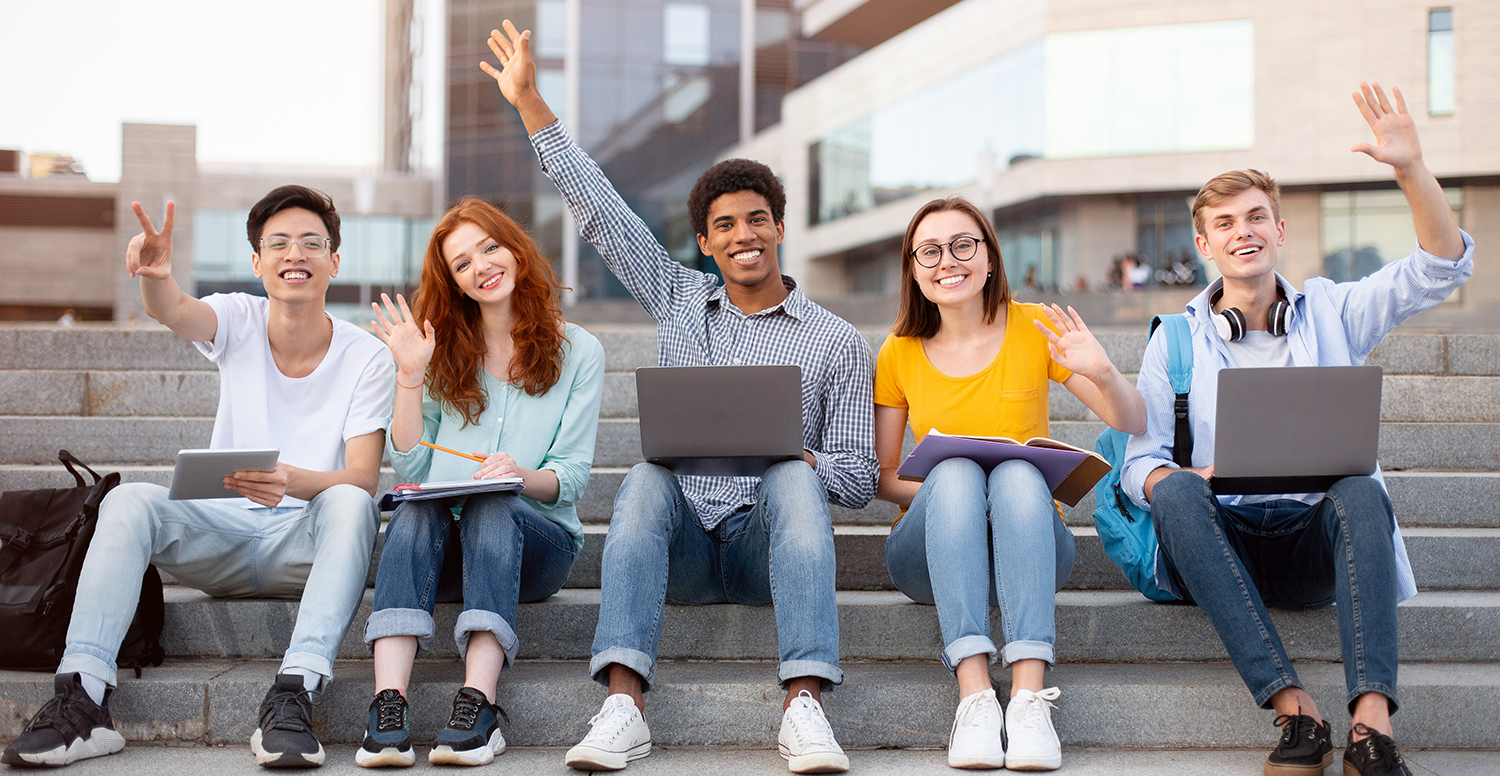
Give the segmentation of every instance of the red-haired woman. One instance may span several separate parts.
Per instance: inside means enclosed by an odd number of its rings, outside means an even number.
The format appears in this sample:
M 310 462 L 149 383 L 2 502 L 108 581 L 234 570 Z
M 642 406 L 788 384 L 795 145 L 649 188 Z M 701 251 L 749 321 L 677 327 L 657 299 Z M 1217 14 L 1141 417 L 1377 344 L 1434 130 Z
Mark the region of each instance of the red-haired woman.
M 498 725 L 495 692 L 500 671 L 514 661 L 519 643 L 514 628 L 518 602 L 540 601 L 558 591 L 567 577 L 584 539 L 574 505 L 583 492 L 592 465 L 605 359 L 598 340 L 579 326 L 561 321 L 552 269 L 527 233 L 493 205 L 471 198 L 456 205 L 439 221 L 429 242 L 412 308 L 398 295 L 395 303 L 383 295 L 384 311 L 375 304 L 375 329 L 391 350 L 398 368 L 398 385 L 388 437 L 390 460 L 403 483 L 518 477 L 525 483 L 519 493 L 486 493 L 455 500 L 402 502 L 387 528 L 376 583 L 374 609 L 364 631 L 374 655 L 376 695 L 370 707 L 367 736 L 355 759 L 360 766 L 413 764 L 405 696 L 414 658 L 434 637 L 433 610 L 450 527 L 456 521 L 463 557 L 463 607 L 453 634 L 466 669 L 465 684 L 456 694 L 450 719 L 428 755 L 431 763 L 477 765 L 489 762 L 506 747 Z M 420 445 L 421 441 L 485 457 L 482 463 Z

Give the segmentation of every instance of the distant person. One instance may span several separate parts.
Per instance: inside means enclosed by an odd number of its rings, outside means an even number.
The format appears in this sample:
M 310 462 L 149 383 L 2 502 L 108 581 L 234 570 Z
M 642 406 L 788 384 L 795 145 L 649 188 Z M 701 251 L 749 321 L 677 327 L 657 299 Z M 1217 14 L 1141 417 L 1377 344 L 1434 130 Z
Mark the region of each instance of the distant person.
M 1048 385 L 1060 383 L 1109 424 L 1128 433 L 1145 430 L 1145 405 L 1134 387 L 1123 377 L 1075 311 L 1013 301 L 992 225 L 977 207 L 958 197 L 928 202 L 911 219 L 902 241 L 900 305 L 896 321 L 878 356 L 875 391 L 875 436 L 880 468 L 878 497 L 903 507 L 886 543 L 885 561 L 895 586 L 918 603 L 936 604 L 943 639 L 942 662 L 956 676 L 960 698 L 950 736 L 948 762 L 951 767 L 1050 770 L 1061 766 L 1061 751 L 1050 713 L 1060 690 L 1045 687 L 1045 670 L 1055 662 L 1055 593 L 1069 578 L 1075 557 L 1074 541 L 1037 466 L 1022 460 L 1006 461 L 987 471 L 970 459 L 953 458 L 940 462 L 920 484 L 897 478 L 907 425 L 918 442 L 936 428 L 948 434 L 1006 437 L 1019 440 L 1048 436 Z M 1011 669 L 1011 697 L 1002 716 L 988 670 L 997 659 Z M 1005 641 L 1002 651 L 991 641 L 990 606 L 999 606 Z
M 1148 430 L 1130 440 L 1120 482 L 1131 499 L 1150 511 L 1170 580 L 1184 600 L 1195 602 L 1210 620 L 1257 705 L 1275 709 L 1283 735 L 1264 766 L 1267 776 L 1320 773 L 1332 760 L 1331 730 L 1290 663 L 1266 607 L 1302 610 L 1336 604 L 1352 724 L 1344 757 L 1345 774 L 1409 774 L 1395 743 L 1390 716 L 1397 710 L 1397 603 L 1417 593 L 1408 558 L 1380 474 L 1339 479 L 1327 492 L 1217 497 L 1207 484 L 1214 471 L 1217 372 L 1224 368 L 1361 365 L 1388 332 L 1418 312 L 1438 304 L 1466 282 L 1472 271 L 1473 241 L 1459 229 L 1438 181 L 1424 164 L 1416 130 L 1398 89 L 1393 104 L 1378 85 L 1361 84 L 1353 99 L 1376 136 L 1376 144 L 1358 143 L 1353 149 L 1391 167 L 1415 218 L 1417 251 L 1360 281 L 1337 284 L 1325 278 L 1308 279 L 1301 293 L 1276 272 L 1277 253 L 1287 237 L 1276 184 L 1261 171 L 1228 171 L 1208 181 L 1193 200 L 1196 247 L 1223 275 L 1188 303 L 1186 313 L 1193 340 L 1193 373 L 1189 417 L 1194 444 L 1191 469 L 1173 464 L 1174 394 L 1168 381 L 1165 337 L 1150 340 L 1137 381 L 1148 407 Z M 1227 315 L 1243 320 L 1243 336 L 1221 336 L 1214 320 Z
M 1152 280 L 1153 272 L 1151 265 L 1143 258 L 1132 255 L 1127 257 L 1124 269 L 1127 290 L 1139 290 L 1148 286 Z
M 508 21 L 488 41 L 504 72 L 482 63 L 506 99 L 518 109 L 546 174 L 557 184 L 585 239 L 596 246 L 607 265 L 658 324 L 659 362 L 665 365 L 788 364 L 801 368 L 804 459 L 774 465 L 761 477 L 682 477 L 649 462 L 635 465 L 618 491 L 603 554 L 600 611 L 589 673 L 610 691 L 587 736 L 565 756 L 567 765 L 586 770 L 617 770 L 650 753 L 651 737 L 641 712 L 654 675 L 664 603 L 774 605 L 781 659 L 777 677 L 786 691 L 778 746 L 793 773 L 844 771 L 849 765 L 819 704 L 822 690 L 841 683 L 833 535 L 828 502 L 859 509 L 873 496 L 877 470 L 872 441 L 871 359 L 867 344 L 852 326 L 807 299 L 794 281 L 780 273 L 776 252 L 783 235 L 784 190 L 768 167 L 745 159 L 716 163 L 699 178 L 688 201 L 700 251 L 714 258 L 724 281 L 673 261 L 589 157 L 576 145 L 538 93 L 528 38 Z
M 72 307 L 65 310 L 57 321 L 57 324 L 61 326 L 73 326 L 76 322 L 75 311 Z
M 414 658 L 434 639 L 437 580 L 448 551 L 461 550 L 463 598 L 453 637 L 466 670 L 446 725 L 427 756 L 432 764 L 483 765 L 505 750 L 495 690 L 502 669 L 513 665 L 520 646 L 515 628 L 518 603 L 540 601 L 556 593 L 567 579 L 584 538 L 575 505 L 586 487 L 594 454 L 605 359 L 600 342 L 580 326 L 562 321 L 552 268 L 522 228 L 492 204 L 466 198 L 440 218 L 429 240 L 412 309 L 401 296 L 374 306 L 376 334 L 389 346 L 397 365 L 397 389 L 387 449 L 400 481 L 410 483 L 521 477 L 525 486 L 517 493 L 485 493 L 459 499 L 403 501 L 387 526 L 365 640 L 373 650 L 376 695 L 370 706 L 367 734 L 354 759 L 361 767 L 413 765 L 406 695 Z M 485 456 L 483 463 L 429 448 L 419 441 Z M 452 548 L 448 531 L 457 520 L 460 548 Z
M 270 192 L 250 209 L 247 225 L 252 270 L 265 286 L 266 298 L 236 292 L 196 299 L 183 292 L 171 274 L 174 204 L 169 201 L 160 233 L 137 202 L 131 205 L 144 231 L 129 242 L 126 270 L 139 279 L 146 313 L 192 343 L 219 368 L 220 398 L 210 448 L 275 448 L 281 452 L 274 472 L 239 471 L 224 482 L 244 499 L 174 500 L 158 485 L 134 483 L 117 486 L 101 503 L 96 531 L 80 576 L 65 651 L 54 682 L 56 693 L 0 758 L 11 765 L 60 765 L 121 750 L 125 742 L 111 722 L 107 701 L 117 683 L 115 658 L 138 603 L 143 572 L 152 563 L 184 584 L 220 597 L 300 598 L 297 617 L 282 664 L 259 709 L 259 724 L 249 743 L 258 763 L 270 767 L 310 767 L 322 764 L 326 754 L 312 731 L 311 702 L 329 681 L 340 642 L 362 596 L 380 516 L 374 501 L 396 369 L 388 352 L 376 337 L 325 312 L 326 293 L 339 268 L 340 218 L 327 195 L 301 186 L 283 186 Z

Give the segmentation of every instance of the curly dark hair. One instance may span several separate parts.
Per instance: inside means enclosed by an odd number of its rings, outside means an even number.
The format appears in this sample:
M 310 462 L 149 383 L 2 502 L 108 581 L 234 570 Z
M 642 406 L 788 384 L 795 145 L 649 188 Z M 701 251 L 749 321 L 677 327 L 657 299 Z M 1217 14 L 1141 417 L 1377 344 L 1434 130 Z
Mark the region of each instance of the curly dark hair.
M 322 192 L 301 185 L 285 185 L 272 190 L 252 207 L 247 218 L 247 236 L 253 251 L 258 253 L 261 247 L 259 243 L 265 223 L 274 215 L 286 209 L 299 208 L 310 211 L 319 217 L 328 231 L 330 252 L 337 252 L 341 244 L 340 226 L 341 220 L 331 198 Z
M 713 202 L 723 195 L 748 190 L 761 195 L 769 203 L 774 222 L 780 224 L 784 218 L 786 198 L 782 185 L 770 168 L 763 164 L 749 159 L 737 158 L 723 161 L 712 166 L 699 177 L 690 194 L 688 204 L 690 217 L 697 235 L 706 236 L 708 232 L 708 212 Z

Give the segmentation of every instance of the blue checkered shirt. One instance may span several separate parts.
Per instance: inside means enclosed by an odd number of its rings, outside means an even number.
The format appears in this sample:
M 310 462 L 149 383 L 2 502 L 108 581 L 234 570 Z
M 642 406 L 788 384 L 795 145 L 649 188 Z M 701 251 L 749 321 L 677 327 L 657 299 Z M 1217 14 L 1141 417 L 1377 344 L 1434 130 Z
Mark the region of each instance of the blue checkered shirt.
M 878 470 L 873 444 L 872 357 L 867 343 L 851 325 L 806 298 L 790 277 L 782 276 L 790 295 L 778 305 L 748 316 L 737 308 L 714 276 L 687 267 L 672 259 L 637 215 L 631 211 L 595 163 L 557 122 L 530 136 L 545 173 L 554 181 L 576 220 L 581 236 L 597 248 L 607 266 L 658 324 L 658 362 L 664 366 L 752 364 L 795 365 L 801 368 L 803 445 L 816 458 L 815 471 L 827 491 L 829 501 L 853 509 L 863 508 L 874 495 Z M 684 476 L 678 478 L 704 529 L 710 530 L 734 511 L 757 502 L 760 478 Z
M 1468 233 L 1462 233 L 1465 254 L 1457 261 L 1436 257 L 1418 247 L 1416 252 L 1358 281 L 1337 283 L 1325 278 L 1310 278 L 1300 293 L 1278 274 L 1277 280 L 1293 310 L 1286 336 L 1295 366 L 1360 366 L 1388 333 L 1416 313 L 1440 303 L 1466 282 L 1472 273 L 1474 244 Z M 1171 458 L 1174 441 L 1174 397 L 1167 375 L 1166 337 L 1152 337 L 1143 356 L 1137 385 L 1147 407 L 1147 431 L 1129 439 L 1121 474 L 1121 488 L 1137 505 L 1150 509 L 1144 494 L 1145 479 L 1158 467 L 1178 468 Z M 1237 366 L 1213 325 L 1210 300 L 1223 284 L 1219 279 L 1187 303 L 1186 310 L 1193 348 L 1193 375 L 1190 389 L 1189 420 L 1193 444 L 1192 467 L 1204 467 L 1214 462 L 1218 370 Z M 1398 525 L 1394 532 L 1399 599 L 1404 600 L 1416 595 L 1416 587 Z M 1221 496 L 1221 503 L 1240 503 L 1240 496 Z M 1285 494 L 1279 497 L 1305 500 L 1305 494 Z M 1378 467 L 1374 476 L 1384 484 Z

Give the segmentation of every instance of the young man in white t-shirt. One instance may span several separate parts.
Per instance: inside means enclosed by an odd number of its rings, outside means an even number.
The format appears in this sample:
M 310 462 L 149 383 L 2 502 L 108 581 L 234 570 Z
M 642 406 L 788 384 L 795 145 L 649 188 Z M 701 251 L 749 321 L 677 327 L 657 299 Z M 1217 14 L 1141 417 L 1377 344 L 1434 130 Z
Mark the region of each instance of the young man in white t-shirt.
M 0 759 L 12 765 L 60 765 L 121 750 L 125 742 L 110 721 L 107 698 L 117 681 L 115 658 L 138 601 L 140 580 L 149 562 L 171 573 L 178 581 L 215 596 L 301 598 L 297 620 L 279 674 L 264 699 L 251 745 L 258 763 L 270 767 L 310 767 L 322 764 L 325 752 L 311 732 L 311 699 L 331 677 L 331 663 L 363 592 L 380 516 L 374 500 L 396 373 L 388 349 L 375 337 L 324 312 L 325 294 L 339 267 L 339 217 L 329 197 L 299 185 L 274 189 L 251 209 L 247 225 L 255 275 L 263 281 L 267 297 L 223 293 L 196 300 L 183 292 L 171 275 L 173 204 L 169 201 L 160 233 L 138 203 L 131 204 L 144 230 L 129 243 L 126 268 L 139 279 L 147 313 L 196 345 L 220 369 L 220 399 L 211 444 L 212 448 L 277 448 L 281 456 L 273 472 L 239 472 L 225 480 L 243 499 L 172 501 L 160 485 L 124 484 L 107 495 L 81 576 L 54 697 Z

